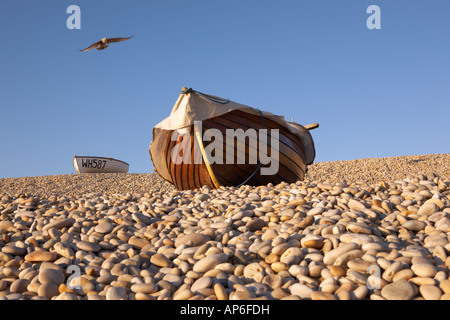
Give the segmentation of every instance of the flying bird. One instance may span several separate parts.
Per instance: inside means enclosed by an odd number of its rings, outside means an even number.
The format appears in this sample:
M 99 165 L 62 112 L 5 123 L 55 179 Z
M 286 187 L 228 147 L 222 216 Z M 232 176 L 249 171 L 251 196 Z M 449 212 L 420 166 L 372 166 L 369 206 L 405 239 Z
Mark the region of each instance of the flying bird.
M 103 50 L 107 48 L 109 43 L 112 43 L 124 41 L 132 38 L 134 35 L 130 37 L 120 38 L 107 38 L 105 37 L 103 38 L 99 41 L 86 48 L 87 49 L 79 50 L 84 52 L 92 49 L 95 48 L 98 50 Z

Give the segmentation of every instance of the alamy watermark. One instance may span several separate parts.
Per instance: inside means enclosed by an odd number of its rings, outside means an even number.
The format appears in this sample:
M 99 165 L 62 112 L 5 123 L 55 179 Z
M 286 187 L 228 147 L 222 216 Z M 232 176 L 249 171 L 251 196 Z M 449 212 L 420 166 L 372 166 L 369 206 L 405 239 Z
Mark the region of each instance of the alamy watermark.
M 279 167 L 279 129 L 257 129 L 250 128 L 245 131 L 242 129 L 226 129 L 225 137 L 221 130 L 212 128 L 202 131 L 202 121 L 195 121 L 193 126 L 199 128 L 200 137 L 199 138 L 201 142 L 205 141 L 210 142 L 202 151 L 199 143 L 195 143 L 191 139 L 191 133 L 187 130 L 174 130 L 171 137 L 171 141 L 177 141 L 181 135 L 183 139 L 177 143 L 172 150 L 171 155 L 172 162 L 176 164 L 201 164 L 203 160 L 210 164 L 229 164 L 256 164 L 261 163 L 260 172 L 261 175 L 274 175 L 278 173 Z M 198 157 L 192 156 L 199 153 L 204 157 Z M 194 143 L 194 147 L 193 153 L 191 147 Z M 269 143 L 269 132 L 270 134 L 270 146 Z M 246 161 L 248 154 L 248 163 Z
M 369 275 L 367 279 L 367 288 L 370 290 L 377 289 L 381 289 L 381 270 L 379 266 L 377 265 L 371 265 L 367 268 L 367 272 Z
M 69 30 L 77 29 L 81 29 L 81 10 L 79 6 L 75 5 L 71 5 L 67 7 L 66 12 L 68 14 L 72 14 L 67 18 L 66 22 L 66 25 Z
M 375 5 L 371 5 L 367 8 L 366 12 L 367 14 L 371 14 L 368 18 L 366 22 L 366 24 L 367 28 L 371 30 L 376 29 L 381 29 L 381 10 L 379 6 Z
M 71 15 L 66 19 L 66 25 L 69 30 L 81 29 L 81 8 L 77 5 L 71 5 L 66 8 L 66 13 Z M 381 29 L 381 10 L 379 6 L 375 5 L 370 5 L 366 11 L 367 14 L 371 14 L 366 21 L 366 25 L 369 30 Z

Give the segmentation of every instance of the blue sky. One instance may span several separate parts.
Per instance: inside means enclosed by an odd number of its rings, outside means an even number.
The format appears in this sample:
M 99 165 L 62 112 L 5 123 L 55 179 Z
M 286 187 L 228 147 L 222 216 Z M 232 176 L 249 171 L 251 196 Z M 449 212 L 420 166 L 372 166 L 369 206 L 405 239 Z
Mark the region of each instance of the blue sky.
M 0 54 L 0 178 L 75 173 L 72 163 L 73 155 L 94 155 L 118 158 L 129 163 L 131 173 L 154 172 L 148 151 L 154 126 L 168 116 L 183 85 L 286 117 L 304 125 L 319 122 L 320 128 L 312 131 L 316 149 L 315 162 L 450 152 L 450 84 L 450 26 L 448 21 L 450 6 L 449 0 L 418 1 L 342 0 L 305 1 L 231 0 L 88 1 L 39 1 L 1 0 L 0 5 L 0 34 L 2 40 Z M 132 40 L 112 45 L 104 51 L 78 51 L 103 37 L 117 37 L 136 35 Z M 78 5 L 81 10 L 81 30 L 69 30 L 66 25 L 68 5 Z M 381 10 L 381 30 L 368 30 L 366 8 L 377 4 Z

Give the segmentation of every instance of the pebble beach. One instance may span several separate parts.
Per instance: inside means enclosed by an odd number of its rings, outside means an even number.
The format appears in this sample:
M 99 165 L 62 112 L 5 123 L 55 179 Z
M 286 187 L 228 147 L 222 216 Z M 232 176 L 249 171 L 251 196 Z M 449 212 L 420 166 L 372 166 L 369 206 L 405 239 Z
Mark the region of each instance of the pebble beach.
M 191 191 L 179 191 L 155 174 L 78 174 L 0 179 L 0 300 L 302 300 L 450 300 L 450 154 L 424 155 L 365 159 L 316 163 L 308 167 L 306 179 L 297 183 L 259 186 L 225 187 L 215 190 L 205 187 Z

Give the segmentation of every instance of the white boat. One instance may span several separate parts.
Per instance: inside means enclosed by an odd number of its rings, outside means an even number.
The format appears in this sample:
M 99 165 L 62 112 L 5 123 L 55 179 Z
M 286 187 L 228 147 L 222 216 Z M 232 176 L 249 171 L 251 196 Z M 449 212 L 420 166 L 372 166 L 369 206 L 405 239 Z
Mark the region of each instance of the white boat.
M 73 159 L 73 165 L 75 169 L 78 173 L 127 173 L 129 169 L 129 164 L 123 161 L 111 158 L 100 157 L 88 156 L 77 156 L 75 155 Z

